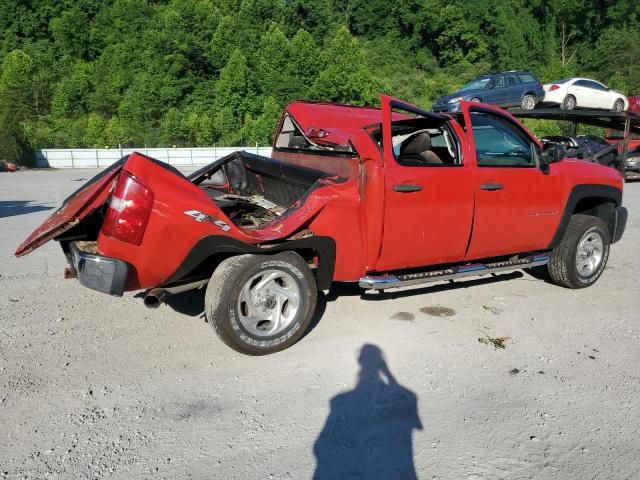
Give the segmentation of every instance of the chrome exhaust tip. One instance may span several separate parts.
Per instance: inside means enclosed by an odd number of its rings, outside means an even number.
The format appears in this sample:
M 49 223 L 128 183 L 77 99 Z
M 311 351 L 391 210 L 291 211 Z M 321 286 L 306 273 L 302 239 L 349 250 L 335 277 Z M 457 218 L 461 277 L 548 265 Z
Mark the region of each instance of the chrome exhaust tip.
M 167 292 L 163 289 L 157 288 L 151 290 L 145 295 L 143 300 L 144 304 L 147 308 L 158 308 L 164 301 Z

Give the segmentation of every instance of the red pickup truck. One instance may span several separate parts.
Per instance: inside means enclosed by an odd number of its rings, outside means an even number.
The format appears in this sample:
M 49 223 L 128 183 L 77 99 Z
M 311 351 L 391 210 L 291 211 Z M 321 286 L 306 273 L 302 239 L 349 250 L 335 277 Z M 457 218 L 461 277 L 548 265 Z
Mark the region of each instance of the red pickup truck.
M 206 286 L 205 314 L 222 341 L 242 353 L 260 355 L 282 350 L 301 338 L 311 323 L 318 291 L 329 289 L 332 282 L 358 282 L 363 289 L 385 289 L 545 265 L 554 283 L 574 289 L 592 285 L 603 272 L 611 245 L 622 237 L 628 213 L 622 204 L 623 179 L 617 170 L 575 159 L 563 159 L 561 146 L 544 147 L 527 129 L 506 111 L 483 104 L 463 102 L 456 114 L 433 114 L 391 97 L 381 96 L 381 109 L 298 101 L 285 108 L 274 141 L 272 159 L 238 151 L 186 176 L 170 166 L 138 153 L 123 158 L 81 187 L 17 249 L 16 256 L 25 255 L 51 239 L 59 241 L 70 265 L 65 273 L 87 287 L 119 297 L 126 291 L 146 289 L 145 305 L 158 306 L 166 295 Z

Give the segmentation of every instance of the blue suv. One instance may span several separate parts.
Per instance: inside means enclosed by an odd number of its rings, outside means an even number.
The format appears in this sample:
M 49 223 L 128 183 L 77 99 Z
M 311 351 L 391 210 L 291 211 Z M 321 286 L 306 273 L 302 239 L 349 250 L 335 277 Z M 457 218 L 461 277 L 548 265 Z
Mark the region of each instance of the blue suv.
M 436 101 L 431 109 L 435 112 L 454 112 L 458 110 L 459 100 L 465 100 L 493 104 L 504 108 L 508 107 L 519 106 L 523 109 L 534 109 L 537 103 L 543 100 L 545 94 L 541 82 L 529 71 L 509 71 L 493 74 L 483 75 L 467 83 L 459 90 Z

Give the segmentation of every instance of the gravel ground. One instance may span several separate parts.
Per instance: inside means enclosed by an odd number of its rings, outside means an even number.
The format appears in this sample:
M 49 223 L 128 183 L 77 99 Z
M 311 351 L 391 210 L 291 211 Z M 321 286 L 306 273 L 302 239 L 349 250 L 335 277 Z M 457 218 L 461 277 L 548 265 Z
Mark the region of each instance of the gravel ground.
M 64 258 L 54 242 L 19 260 L 11 255 L 18 244 L 72 191 L 96 171 L 73 170 L 1 173 L 0 183 L 0 477 L 21 478 L 311 479 L 348 478 L 411 479 L 414 469 L 419 479 L 571 479 L 640 478 L 640 293 L 637 248 L 640 237 L 640 183 L 626 185 L 625 202 L 631 213 L 625 237 L 612 248 L 609 265 L 596 286 L 579 292 L 555 287 L 524 272 L 392 293 L 362 295 L 354 286 L 340 285 L 320 299 L 320 322 L 299 344 L 277 355 L 255 358 L 239 355 L 222 345 L 202 316 L 203 292 L 183 294 L 157 310 L 148 310 L 132 293 L 116 299 L 83 288 L 75 281 L 63 279 Z M 477 340 L 509 336 L 501 350 Z M 356 468 L 366 471 L 365 476 L 352 476 Z

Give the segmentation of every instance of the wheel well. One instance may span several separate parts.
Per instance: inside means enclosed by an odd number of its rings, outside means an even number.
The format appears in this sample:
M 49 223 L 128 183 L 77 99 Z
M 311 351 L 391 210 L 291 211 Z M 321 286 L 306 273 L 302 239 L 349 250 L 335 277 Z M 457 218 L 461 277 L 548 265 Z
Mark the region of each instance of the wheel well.
M 597 217 L 603 220 L 607 226 L 611 235 L 611 238 L 613 238 L 615 227 L 615 211 L 616 205 L 614 201 L 608 198 L 602 197 L 588 197 L 580 200 L 574 209 L 573 214 L 583 214 Z
M 195 279 L 202 279 L 209 278 L 220 263 L 226 259 L 231 257 L 248 253 L 262 255 L 273 255 L 283 251 L 292 251 L 298 254 L 307 263 L 314 274 L 317 278 L 319 259 L 319 252 L 310 248 L 272 251 L 266 250 L 263 252 L 221 252 L 213 254 L 205 258 L 190 271 L 187 277 L 192 277 Z
M 179 282 L 209 278 L 213 272 L 222 261 L 232 256 L 247 254 L 269 255 L 285 251 L 293 251 L 302 257 L 310 266 L 315 275 L 317 284 L 319 290 L 325 290 L 329 288 L 332 281 L 335 267 L 335 242 L 332 238 L 319 236 L 287 241 L 279 244 L 264 246 L 251 245 L 226 236 L 215 235 L 202 238 L 192 249 L 175 272 L 161 286 L 166 286 Z

